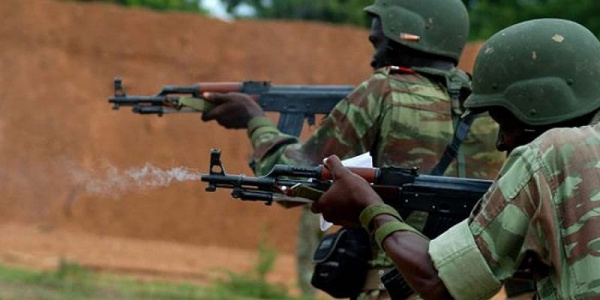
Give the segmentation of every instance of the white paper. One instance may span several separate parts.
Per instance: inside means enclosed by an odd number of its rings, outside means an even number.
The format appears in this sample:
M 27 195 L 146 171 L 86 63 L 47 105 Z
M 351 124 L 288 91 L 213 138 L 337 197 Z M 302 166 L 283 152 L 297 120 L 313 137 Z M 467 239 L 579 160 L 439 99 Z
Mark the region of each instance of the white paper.
M 366 167 L 371 168 L 373 167 L 372 158 L 369 152 L 367 152 L 358 156 L 357 156 L 342 160 L 342 164 L 347 167 Z M 325 231 L 329 229 L 334 224 L 325 220 L 321 213 L 319 214 L 320 220 L 320 227 L 321 231 Z

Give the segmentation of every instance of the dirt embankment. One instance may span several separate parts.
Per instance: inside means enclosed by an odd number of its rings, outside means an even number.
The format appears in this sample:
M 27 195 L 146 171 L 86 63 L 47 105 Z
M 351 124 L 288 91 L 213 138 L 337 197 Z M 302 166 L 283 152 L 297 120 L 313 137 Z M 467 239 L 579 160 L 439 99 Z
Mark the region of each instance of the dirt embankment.
M 27 222 L 48 228 L 78 228 L 94 234 L 249 249 L 255 249 L 263 237 L 279 250 L 290 253 L 293 249 L 298 211 L 235 201 L 226 193 L 205 193 L 203 184 L 196 182 L 175 183 L 161 188 L 131 189 L 115 186 L 105 188 L 116 192 L 110 197 L 90 194 L 80 176 L 101 176 L 106 181 L 111 167 L 121 170 L 141 167 L 148 163 L 163 169 L 182 166 L 208 171 L 209 148 L 223 148 L 223 160 L 229 173 L 251 173 L 246 163 L 251 150 L 244 131 L 225 131 L 215 124 L 203 124 L 197 115 L 166 116 L 162 118 L 134 115 L 126 110 L 112 111 L 106 100 L 112 93 L 112 78 L 117 75 L 122 77 L 129 94 L 152 94 L 165 84 L 189 84 L 200 81 L 269 80 L 277 84 L 357 84 L 370 73 L 369 60 L 371 48 L 367 40 L 367 31 L 351 27 L 299 22 L 267 22 L 243 21 L 228 23 L 198 16 L 176 13 L 161 14 L 141 9 L 131 9 L 95 3 L 86 4 L 46 0 L 2 0 L 0 4 L 0 166 L 0 222 Z

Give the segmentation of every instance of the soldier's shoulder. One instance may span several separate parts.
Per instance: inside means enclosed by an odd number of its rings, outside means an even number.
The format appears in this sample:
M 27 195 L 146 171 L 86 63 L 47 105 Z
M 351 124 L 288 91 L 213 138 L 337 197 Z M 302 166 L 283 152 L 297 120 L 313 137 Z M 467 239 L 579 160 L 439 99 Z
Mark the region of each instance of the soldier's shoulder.
M 550 175 L 555 174 L 557 170 L 562 170 L 566 168 L 574 169 L 587 164 L 591 161 L 596 161 L 600 160 L 600 128 L 588 126 L 574 128 L 556 128 L 547 131 L 528 144 L 518 147 L 511 152 L 501 172 L 503 175 L 508 170 L 513 170 L 511 177 L 519 177 L 514 175 L 514 170 L 525 170 L 529 172 L 533 172 L 542 169 L 545 173 Z M 521 181 L 525 182 L 526 178 L 522 178 L 516 181 Z
M 390 76 L 397 75 L 395 76 L 402 75 L 415 75 L 418 73 L 417 72 L 411 69 L 406 67 L 395 66 L 391 65 L 393 66 L 386 66 L 375 70 L 375 74 L 377 74 L 388 77 Z
M 587 126 L 568 128 L 556 128 L 548 130 L 537 138 L 534 144 L 542 151 L 545 149 L 557 146 L 565 145 L 569 145 L 573 146 L 578 145 L 583 145 L 600 144 L 600 125 L 593 125 L 591 126 Z
M 431 86 L 433 85 L 430 79 L 422 75 L 418 72 L 410 68 L 405 67 L 393 66 L 387 66 L 375 70 L 374 76 L 372 78 L 376 80 L 380 80 L 388 82 L 393 86 L 403 90 L 408 86 L 418 85 L 421 86 Z
M 598 151 L 600 150 L 600 125 L 586 126 L 571 128 L 557 128 L 549 130 L 536 139 L 533 143 L 541 157 L 548 165 L 559 164 L 569 161 L 573 165 L 584 163 L 591 159 L 595 160 L 600 159 Z
M 408 68 L 392 66 L 386 66 L 374 70 L 372 75 L 364 81 L 361 84 L 359 89 L 370 91 L 378 91 L 382 93 L 386 91 L 395 90 L 399 89 L 404 90 L 408 83 L 413 83 L 422 81 L 422 78 L 415 71 Z

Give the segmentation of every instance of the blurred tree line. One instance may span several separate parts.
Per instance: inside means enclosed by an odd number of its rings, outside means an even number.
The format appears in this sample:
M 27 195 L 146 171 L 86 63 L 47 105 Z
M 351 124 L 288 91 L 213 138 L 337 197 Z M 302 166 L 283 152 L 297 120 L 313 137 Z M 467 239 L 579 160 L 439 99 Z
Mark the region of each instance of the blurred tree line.
M 469 9 L 471 24 L 471 32 L 470 39 L 475 40 L 484 40 L 499 30 L 513 24 L 530 19 L 548 17 L 569 19 L 584 25 L 596 34 L 600 33 L 600 0 L 462 0 Z M 315 20 L 343 24 L 350 24 L 368 28 L 370 23 L 369 18 L 363 12 L 364 7 L 373 3 L 373 0 L 219 0 L 231 15 L 238 18 L 287 19 Z M 95 0 L 133 6 L 143 6 L 160 10 L 180 10 L 206 13 L 199 5 L 203 0 Z M 95 1 L 93 0 L 77 0 L 81 1 Z
M 251 8 L 254 12 L 254 17 L 265 19 L 293 19 L 323 21 L 334 23 L 357 25 L 363 27 L 369 27 L 370 23 L 369 17 L 365 15 L 363 8 L 373 3 L 373 0 L 221 0 L 226 6 L 228 12 L 236 16 L 236 12 L 238 8 L 243 6 Z
M 104 2 L 116 4 L 126 6 L 139 7 L 143 7 L 155 10 L 162 11 L 181 11 L 186 12 L 206 14 L 208 12 L 198 5 L 199 1 L 197 0 L 75 0 L 73 1 L 86 2 Z
M 469 9 L 471 25 L 471 39 L 486 39 L 499 30 L 506 27 L 519 22 L 531 19 L 540 18 L 559 18 L 571 20 L 580 23 L 597 35 L 600 35 L 600 5 L 600 1 L 596 0 L 489 0 L 463 0 Z
M 562 18 L 575 21 L 587 27 L 596 34 L 600 34 L 600 0 L 463 0 L 469 11 L 471 24 L 471 30 L 470 39 L 475 40 L 484 40 L 501 29 L 522 21 L 537 18 Z M 370 24 L 362 9 L 373 2 L 373 0 L 268 0 L 220 0 L 226 5 L 229 12 L 235 14 L 236 8 L 245 5 L 254 8 L 257 18 L 278 19 L 295 19 L 322 20 L 334 23 L 352 24 L 366 27 Z

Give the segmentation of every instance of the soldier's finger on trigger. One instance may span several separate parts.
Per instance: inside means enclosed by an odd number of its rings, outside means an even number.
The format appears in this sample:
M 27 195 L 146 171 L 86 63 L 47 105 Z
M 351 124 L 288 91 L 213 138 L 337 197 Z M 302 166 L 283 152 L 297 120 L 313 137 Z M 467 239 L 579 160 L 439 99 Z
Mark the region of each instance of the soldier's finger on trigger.
M 209 92 L 205 92 L 204 94 L 203 92 L 203 97 L 208 101 L 216 105 L 222 104 L 222 103 L 226 102 L 225 100 L 227 99 L 226 94 Z

